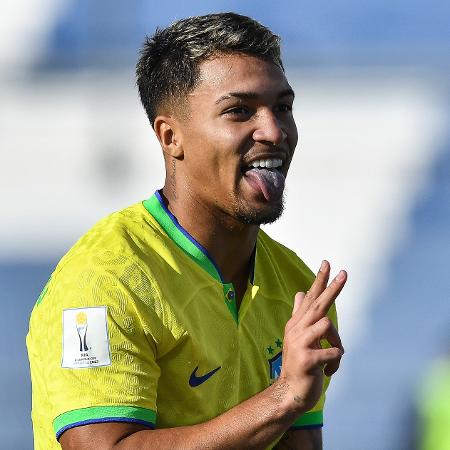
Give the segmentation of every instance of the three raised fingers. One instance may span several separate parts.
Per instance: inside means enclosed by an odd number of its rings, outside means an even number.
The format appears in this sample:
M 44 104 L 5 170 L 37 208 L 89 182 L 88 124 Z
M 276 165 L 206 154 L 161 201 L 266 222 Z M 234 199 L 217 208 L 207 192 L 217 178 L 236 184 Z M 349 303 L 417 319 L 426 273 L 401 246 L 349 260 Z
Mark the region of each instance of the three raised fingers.
M 289 332 L 294 339 L 301 339 L 311 352 L 313 366 L 321 365 L 325 375 L 330 376 L 338 370 L 341 358 L 344 352 L 341 340 L 337 330 L 327 315 L 330 308 L 343 288 L 347 278 L 347 273 L 341 270 L 335 278 L 328 284 L 330 273 L 330 266 L 328 261 L 323 261 L 320 269 L 311 287 L 307 293 L 300 292 L 296 294 L 292 316 L 286 326 L 286 332 Z M 329 342 L 330 348 L 321 348 L 320 341 L 324 339 Z

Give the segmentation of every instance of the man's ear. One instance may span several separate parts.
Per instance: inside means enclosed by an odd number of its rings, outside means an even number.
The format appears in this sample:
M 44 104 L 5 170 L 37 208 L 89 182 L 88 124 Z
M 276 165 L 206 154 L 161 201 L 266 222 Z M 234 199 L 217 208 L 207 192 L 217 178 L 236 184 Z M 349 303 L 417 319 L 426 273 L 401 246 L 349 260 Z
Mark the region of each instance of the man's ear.
M 177 159 L 183 159 L 184 153 L 180 137 L 180 132 L 177 126 L 176 119 L 169 116 L 160 115 L 155 118 L 154 125 L 154 130 L 163 150 L 167 155 Z

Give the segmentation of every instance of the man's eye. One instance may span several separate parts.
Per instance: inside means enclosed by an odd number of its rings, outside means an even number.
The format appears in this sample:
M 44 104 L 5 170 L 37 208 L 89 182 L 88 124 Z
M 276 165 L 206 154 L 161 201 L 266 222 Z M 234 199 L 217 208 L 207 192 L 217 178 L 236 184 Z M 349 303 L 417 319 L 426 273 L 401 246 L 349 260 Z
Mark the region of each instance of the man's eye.
M 241 106 L 237 107 L 233 107 L 228 109 L 224 112 L 225 114 L 236 115 L 245 115 L 249 114 L 249 112 L 248 108 Z

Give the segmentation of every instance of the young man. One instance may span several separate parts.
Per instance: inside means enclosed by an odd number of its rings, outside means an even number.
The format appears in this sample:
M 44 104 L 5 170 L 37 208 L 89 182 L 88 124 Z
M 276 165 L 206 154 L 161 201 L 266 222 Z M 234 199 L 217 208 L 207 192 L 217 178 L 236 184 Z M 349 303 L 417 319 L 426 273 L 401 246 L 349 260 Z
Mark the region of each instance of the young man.
M 298 139 L 292 112 L 294 93 L 284 75 L 278 40 L 267 28 L 246 17 L 230 13 L 183 19 L 146 40 L 137 67 L 137 81 L 142 102 L 163 150 L 166 170 L 165 186 L 147 200 L 103 219 L 71 249 L 58 265 L 32 313 L 28 338 L 33 388 L 33 419 L 36 448 L 76 449 L 247 449 L 282 448 L 321 449 L 322 408 L 329 376 L 337 370 L 343 350 L 336 327 L 334 301 L 347 280 L 344 270 L 328 285 L 330 266 L 325 260 L 316 277 L 294 253 L 269 238 L 258 226 L 276 220 L 282 212 L 284 183 Z

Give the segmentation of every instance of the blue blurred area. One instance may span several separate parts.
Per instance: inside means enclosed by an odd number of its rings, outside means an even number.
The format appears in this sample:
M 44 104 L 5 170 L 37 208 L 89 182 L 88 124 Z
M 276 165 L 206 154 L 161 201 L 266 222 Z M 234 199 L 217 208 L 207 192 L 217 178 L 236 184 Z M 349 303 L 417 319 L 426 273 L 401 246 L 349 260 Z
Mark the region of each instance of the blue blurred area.
M 450 28 L 447 21 L 450 16 L 450 3 L 438 0 L 389 2 L 385 0 L 376 2 L 351 0 L 336 2 L 322 1 L 312 2 L 288 0 L 275 4 L 268 0 L 248 2 L 210 0 L 202 2 L 175 1 L 157 5 L 153 2 L 137 0 L 132 3 L 123 0 L 112 2 L 105 0 L 77 0 L 71 2 L 66 14 L 55 24 L 48 37 L 48 49 L 38 67 L 48 69 L 70 69 L 92 67 L 131 66 L 135 64 L 137 51 L 146 34 L 151 34 L 157 26 L 165 26 L 175 20 L 183 17 L 221 11 L 234 11 L 256 18 L 283 37 L 285 57 L 291 62 L 349 63 L 374 61 L 374 57 L 381 60 L 420 60 L 437 64 L 447 61 L 450 47 Z
M 433 359 L 445 353 L 450 346 L 449 337 L 450 313 L 448 263 L 450 257 L 450 135 L 434 164 L 428 185 L 412 210 L 409 219 L 410 233 L 401 246 L 391 256 L 388 269 L 389 277 L 374 294 L 370 313 L 370 325 L 366 332 L 366 337 L 352 354 L 345 369 L 348 374 L 347 385 L 326 411 L 331 423 L 325 430 L 325 436 L 330 448 L 344 448 L 348 450 L 377 450 L 381 449 L 398 450 L 412 450 L 411 441 L 416 433 L 417 424 L 411 421 L 414 405 L 414 397 L 418 392 L 420 382 Z M 334 447 L 334 442 L 343 445 Z M 342 405 L 346 406 L 342 415 Z
M 5 261 L 0 261 L 0 285 L 2 289 L 3 329 L 3 360 L 0 366 L 0 378 L 1 382 L 0 397 L 0 405 L 2 412 L 0 429 L 1 443 L 1 448 L 15 450 L 28 450 L 32 448 L 31 405 L 31 386 L 28 361 L 25 343 L 25 338 L 28 331 L 28 323 L 30 314 L 34 304 L 54 267 L 54 262 L 46 261 L 39 263 L 20 263 L 12 264 Z

